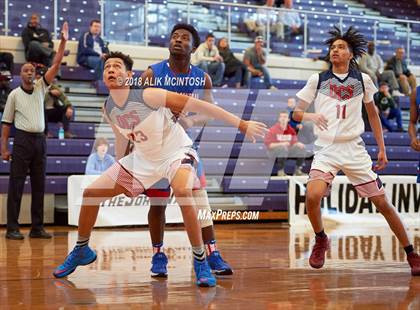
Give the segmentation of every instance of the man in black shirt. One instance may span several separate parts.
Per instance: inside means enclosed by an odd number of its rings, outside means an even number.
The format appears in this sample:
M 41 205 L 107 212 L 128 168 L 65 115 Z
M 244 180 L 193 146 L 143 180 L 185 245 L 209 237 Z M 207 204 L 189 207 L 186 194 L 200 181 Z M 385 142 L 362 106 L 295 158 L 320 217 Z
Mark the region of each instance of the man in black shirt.
M 22 32 L 21 36 L 23 43 L 25 47 L 25 54 L 27 62 L 32 62 L 41 63 L 48 67 L 50 67 L 55 54 L 53 47 L 53 44 L 50 32 L 46 29 L 41 27 L 39 20 L 39 16 L 36 14 L 32 14 L 29 22 Z

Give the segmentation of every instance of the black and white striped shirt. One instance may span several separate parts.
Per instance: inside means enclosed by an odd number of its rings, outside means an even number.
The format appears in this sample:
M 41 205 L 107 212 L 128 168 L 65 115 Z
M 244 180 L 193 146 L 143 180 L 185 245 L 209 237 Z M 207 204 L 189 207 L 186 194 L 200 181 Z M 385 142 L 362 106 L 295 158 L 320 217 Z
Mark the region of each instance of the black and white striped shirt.
M 34 87 L 32 92 L 25 91 L 21 86 L 15 89 L 9 94 L 5 107 L 2 119 L 2 123 L 14 124 L 17 129 L 32 133 L 42 133 L 45 128 L 44 105 L 44 98 L 49 86 L 45 79 L 41 78 L 34 83 Z

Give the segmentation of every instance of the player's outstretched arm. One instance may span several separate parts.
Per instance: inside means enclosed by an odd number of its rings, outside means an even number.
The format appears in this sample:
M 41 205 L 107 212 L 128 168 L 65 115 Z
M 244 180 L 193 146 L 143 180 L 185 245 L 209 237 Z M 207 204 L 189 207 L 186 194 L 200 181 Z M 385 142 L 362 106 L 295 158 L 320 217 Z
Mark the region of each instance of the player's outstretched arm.
M 383 135 L 382 127 L 379 116 L 376 110 L 374 102 L 370 101 L 371 102 L 365 103 L 365 107 L 368 115 L 369 122 L 379 149 L 378 154 L 378 159 L 377 163 L 374 168 L 376 170 L 380 170 L 384 168 L 388 162 L 387 158 L 386 153 Z
M 321 130 L 327 130 L 328 128 L 328 120 L 322 115 L 323 114 L 306 112 L 310 105 L 311 104 L 303 100 L 299 100 L 298 104 L 293 112 L 292 117 L 296 122 L 301 122 L 308 121 L 312 122 Z
M 54 79 L 58 72 L 61 65 L 62 60 L 64 56 L 66 42 L 67 42 L 69 36 L 68 23 L 64 22 L 61 33 L 61 38 L 59 46 L 56 54 L 54 58 L 52 66 L 49 69 L 45 74 L 44 77 L 47 83 L 50 84 Z
M 194 114 L 195 115 L 184 116 L 186 117 L 181 117 L 179 120 L 184 129 L 187 129 L 194 126 L 203 126 L 207 124 L 207 122 L 211 121 L 212 119 L 206 115 Z M 212 93 L 212 82 L 210 77 L 206 72 L 205 74 L 205 87 L 204 85 L 202 100 L 203 100 L 210 103 L 214 103 L 214 99 Z
M 177 114 L 187 112 L 201 113 L 213 118 L 222 120 L 231 125 L 238 128 L 246 137 L 255 142 L 257 137 L 263 137 L 268 130 L 266 125 L 262 123 L 253 121 L 246 121 L 239 118 L 233 114 L 213 104 L 201 100 L 177 93 L 155 88 L 149 88 L 144 90 L 143 95 L 143 99 L 145 103 L 156 108 L 161 107 L 169 108 L 173 113 Z
M 416 101 L 416 89 L 414 89 L 411 96 L 410 101 L 410 118 L 408 130 L 411 142 L 411 146 L 414 150 L 419 151 L 420 151 L 420 141 L 417 137 L 417 122 L 419 117 L 418 112 Z

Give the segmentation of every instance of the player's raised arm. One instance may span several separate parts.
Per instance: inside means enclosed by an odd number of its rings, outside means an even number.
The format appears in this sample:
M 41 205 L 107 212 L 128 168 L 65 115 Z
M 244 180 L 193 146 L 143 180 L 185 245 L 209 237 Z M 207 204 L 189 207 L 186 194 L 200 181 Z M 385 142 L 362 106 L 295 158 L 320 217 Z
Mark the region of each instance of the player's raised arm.
M 239 118 L 233 114 L 213 104 L 198 99 L 161 89 L 153 88 L 144 89 L 143 96 L 145 103 L 156 108 L 161 107 L 169 108 L 173 113 L 177 114 L 185 112 L 201 113 L 213 118 L 222 120 L 231 125 L 238 128 L 243 133 L 251 140 L 255 142 L 257 137 L 263 137 L 267 131 L 267 126 L 263 123 L 252 121 L 246 121 Z
M 45 74 L 44 77 L 47 83 L 50 84 L 54 79 L 58 72 L 61 65 L 62 60 L 64 56 L 65 48 L 69 35 L 68 24 L 67 22 L 64 22 L 61 33 L 61 38 L 59 46 L 52 65 Z
M 195 115 L 190 115 L 181 117 L 179 118 L 180 124 L 185 128 L 183 129 L 187 129 L 194 126 L 205 126 L 208 122 L 212 120 L 212 118 L 207 115 L 197 114 L 193 114 Z M 203 93 L 202 100 L 213 104 L 214 103 L 214 99 L 212 93 L 212 82 L 210 77 L 206 72 L 205 75 L 205 85 L 203 90 L 201 90 Z

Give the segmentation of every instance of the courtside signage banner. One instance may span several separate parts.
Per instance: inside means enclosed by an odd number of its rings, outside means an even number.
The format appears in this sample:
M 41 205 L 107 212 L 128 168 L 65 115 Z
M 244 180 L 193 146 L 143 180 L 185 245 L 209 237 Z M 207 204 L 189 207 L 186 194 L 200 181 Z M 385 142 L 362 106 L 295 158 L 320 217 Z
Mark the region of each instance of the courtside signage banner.
M 148 225 L 147 217 L 150 205 L 149 199 L 143 195 L 133 198 L 126 197 L 125 195 L 119 195 L 101 203 L 95 227 L 120 226 L 127 225 Z M 68 224 L 77 226 L 82 202 L 83 190 L 100 176 L 84 175 L 73 175 L 68 178 Z M 166 223 L 183 223 L 182 214 L 178 205 L 172 198 L 166 209 Z
M 388 225 L 382 215 L 378 212 L 373 204 L 366 198 L 362 198 L 358 196 L 356 191 L 345 176 L 337 176 L 333 182 L 330 196 L 322 200 L 321 207 L 322 216 L 325 222 L 332 222 L 332 224 L 357 224 L 381 226 Z M 391 203 L 395 206 L 401 217 L 406 225 L 420 227 L 420 185 L 416 183 L 416 177 L 412 176 L 381 176 L 380 178 L 384 185 L 387 196 Z M 305 205 L 306 185 L 307 177 L 291 177 L 289 183 L 289 224 L 292 226 L 310 226 L 310 222 L 307 216 Z

